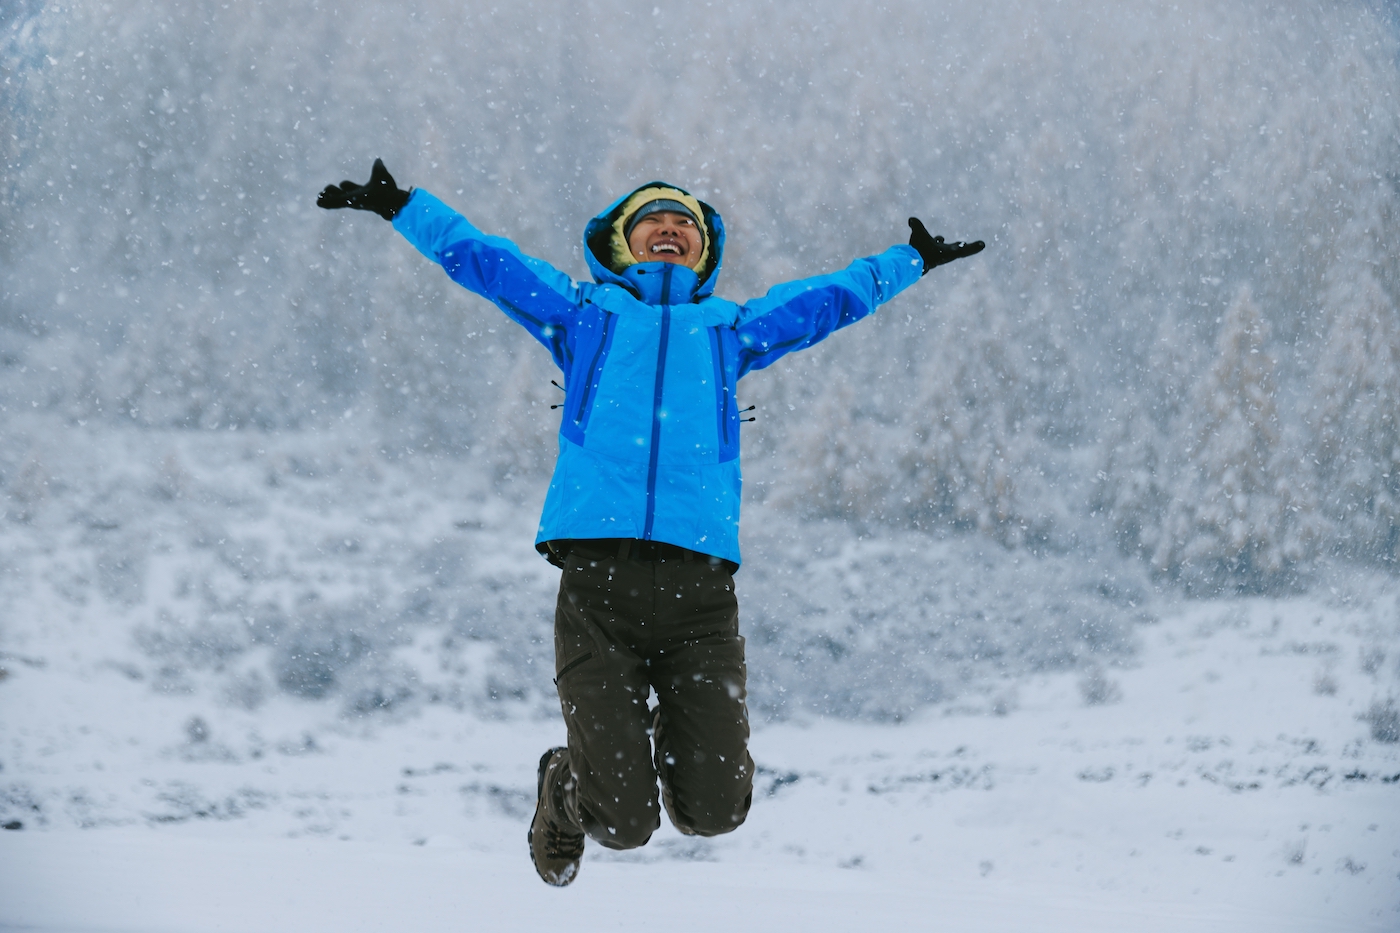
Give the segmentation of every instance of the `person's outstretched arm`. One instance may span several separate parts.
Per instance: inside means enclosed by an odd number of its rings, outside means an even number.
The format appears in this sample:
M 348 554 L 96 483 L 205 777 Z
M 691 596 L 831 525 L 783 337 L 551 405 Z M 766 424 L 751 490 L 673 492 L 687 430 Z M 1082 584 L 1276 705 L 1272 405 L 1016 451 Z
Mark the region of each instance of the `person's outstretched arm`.
M 376 158 L 369 183 L 362 185 L 347 181 L 324 188 L 316 204 L 326 209 L 351 208 L 378 213 L 427 257 L 440 264 L 454 281 L 493 302 L 546 346 L 562 367 L 571 349 L 567 344 L 580 299 L 578 287 L 569 277 L 543 261 L 523 254 L 510 240 L 484 234 L 453 209 L 422 189 L 400 190 L 381 160 Z
M 743 304 L 736 329 L 741 345 L 740 376 L 751 370 L 765 368 L 788 353 L 812 346 L 834 331 L 863 318 L 904 290 L 934 267 L 982 251 L 984 242 L 945 244 L 943 237 L 932 237 L 918 218 L 909 218 L 911 233 L 909 245 L 897 245 L 877 255 L 857 260 L 842 271 L 774 286 L 766 295 Z

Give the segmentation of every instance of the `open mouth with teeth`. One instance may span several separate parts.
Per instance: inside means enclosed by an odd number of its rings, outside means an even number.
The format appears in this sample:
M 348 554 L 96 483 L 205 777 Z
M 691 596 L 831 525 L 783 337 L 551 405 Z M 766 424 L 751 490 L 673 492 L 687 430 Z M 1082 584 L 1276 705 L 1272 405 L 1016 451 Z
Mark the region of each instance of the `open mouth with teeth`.
M 705 236 L 688 212 L 655 211 L 636 222 L 626 234 L 627 262 L 657 262 L 675 264 L 693 268 L 696 262 L 705 257 Z

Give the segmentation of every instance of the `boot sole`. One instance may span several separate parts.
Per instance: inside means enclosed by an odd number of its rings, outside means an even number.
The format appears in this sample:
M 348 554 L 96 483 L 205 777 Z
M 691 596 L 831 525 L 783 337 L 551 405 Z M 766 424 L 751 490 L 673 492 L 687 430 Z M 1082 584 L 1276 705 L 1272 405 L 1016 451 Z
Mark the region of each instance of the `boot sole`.
M 551 882 L 545 879 L 535 859 L 533 847 L 533 828 L 543 804 L 543 785 L 548 763 L 555 753 L 566 750 L 566 746 L 559 746 L 548 749 L 541 757 L 537 770 L 537 805 L 535 814 L 527 831 L 527 845 L 529 849 L 532 863 L 541 879 L 555 886 L 565 886 L 572 881 L 572 877 L 562 885 Z
M 529 828 L 527 830 L 527 844 L 533 845 L 533 830 L 534 822 L 538 818 L 542 800 L 543 783 L 549 759 L 557 752 L 565 747 L 553 747 L 544 752 L 537 767 L 537 806 Z M 533 848 L 531 848 L 531 858 L 533 864 L 534 860 Z

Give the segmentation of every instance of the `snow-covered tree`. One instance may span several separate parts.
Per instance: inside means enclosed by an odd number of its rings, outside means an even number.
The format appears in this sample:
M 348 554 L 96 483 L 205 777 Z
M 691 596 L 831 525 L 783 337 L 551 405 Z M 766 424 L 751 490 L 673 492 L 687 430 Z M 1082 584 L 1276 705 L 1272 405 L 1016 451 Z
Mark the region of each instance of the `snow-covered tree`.
M 832 383 L 789 432 L 789 446 L 797 454 L 792 459 L 792 469 L 784 472 L 784 488 L 777 491 L 776 501 L 792 506 L 803 515 L 848 518 L 854 515 L 878 513 L 882 507 L 881 494 L 885 487 L 873 474 L 883 472 L 881 458 L 886 448 L 877 441 L 877 426 L 859 416 L 860 400 L 847 379 L 833 375 Z
M 939 520 L 976 529 L 1012 546 L 1048 530 L 1035 493 L 1041 491 L 1035 447 L 1036 428 L 1042 425 L 1034 405 L 1036 363 L 1047 350 L 1028 342 L 1029 333 L 1008 310 L 1008 302 L 984 269 L 971 271 L 936 311 L 940 326 L 930 328 L 931 345 L 912 374 L 911 401 L 902 420 L 908 432 L 900 457 L 900 484 L 915 500 L 907 510 L 917 518 Z
M 1337 270 L 1325 296 L 1333 317 L 1318 373 L 1315 458 L 1321 483 L 1321 503 L 1327 517 L 1336 523 L 1336 547 L 1341 552 L 1394 564 L 1400 557 L 1400 305 L 1376 273 L 1381 263 L 1362 261 Z
M 1163 532 L 1162 519 L 1170 498 L 1170 438 L 1153 421 L 1140 411 L 1131 410 L 1105 430 L 1103 467 L 1095 476 L 1094 510 L 1108 519 L 1116 543 L 1122 551 L 1148 557 L 1156 551 Z
M 1224 316 L 1217 341 L 1217 357 L 1197 388 L 1178 433 L 1185 445 L 1160 539 L 1151 560 L 1156 568 L 1196 587 L 1230 586 L 1257 587 L 1273 584 L 1309 552 L 1311 504 L 1306 491 L 1295 485 L 1300 471 L 1283 445 L 1275 394 L 1275 361 L 1268 349 L 1269 327 L 1249 288 L 1240 288 Z

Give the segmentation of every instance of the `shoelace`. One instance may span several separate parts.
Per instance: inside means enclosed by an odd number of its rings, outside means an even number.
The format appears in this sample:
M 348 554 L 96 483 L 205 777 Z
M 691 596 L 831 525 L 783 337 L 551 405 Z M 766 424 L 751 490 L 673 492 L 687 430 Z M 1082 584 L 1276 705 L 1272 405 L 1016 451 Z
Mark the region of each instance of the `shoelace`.
M 581 858 L 584 851 L 584 834 L 564 831 L 551 824 L 546 824 L 545 830 L 546 854 L 548 858 L 553 859 L 575 860 Z

